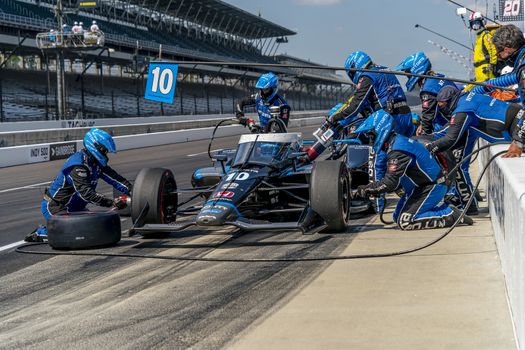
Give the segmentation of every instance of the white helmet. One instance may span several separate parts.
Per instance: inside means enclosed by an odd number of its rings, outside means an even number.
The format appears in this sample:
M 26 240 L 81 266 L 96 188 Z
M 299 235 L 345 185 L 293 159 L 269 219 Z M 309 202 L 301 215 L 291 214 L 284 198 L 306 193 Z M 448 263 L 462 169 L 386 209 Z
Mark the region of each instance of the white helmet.
M 77 23 L 75 20 L 74 25 L 78 25 L 78 21 Z
M 483 16 L 480 12 L 474 12 L 470 14 L 469 22 L 470 28 L 477 31 L 478 30 L 484 27 L 485 27 L 485 19 Z
M 83 24 L 83 22 L 79 22 L 79 25 L 82 26 Z
M 96 21 L 94 20 L 93 19 L 92 24 L 96 24 Z

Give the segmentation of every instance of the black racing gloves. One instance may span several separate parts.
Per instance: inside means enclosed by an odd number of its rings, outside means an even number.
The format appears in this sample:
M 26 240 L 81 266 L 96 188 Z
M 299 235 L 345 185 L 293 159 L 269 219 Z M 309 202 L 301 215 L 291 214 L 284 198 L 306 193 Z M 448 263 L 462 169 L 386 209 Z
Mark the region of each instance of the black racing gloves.
M 368 197 L 369 192 L 368 185 L 360 185 L 356 190 L 353 195 L 354 198 L 361 197 L 359 198 L 364 198 Z
M 426 144 L 425 147 L 432 155 L 436 154 L 439 150 L 437 145 L 433 142 Z

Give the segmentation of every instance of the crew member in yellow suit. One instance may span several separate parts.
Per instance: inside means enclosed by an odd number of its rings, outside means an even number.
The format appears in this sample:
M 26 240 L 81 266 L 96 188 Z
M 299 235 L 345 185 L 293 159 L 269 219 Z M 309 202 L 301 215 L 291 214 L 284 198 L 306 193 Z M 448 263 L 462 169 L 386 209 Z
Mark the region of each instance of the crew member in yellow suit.
M 480 12 L 473 12 L 470 17 L 469 23 L 470 29 L 476 32 L 476 40 L 473 59 L 475 72 L 475 80 L 478 82 L 482 82 L 496 77 L 495 71 L 497 60 L 497 51 L 491 40 L 494 32 L 499 26 L 486 26 L 485 19 Z

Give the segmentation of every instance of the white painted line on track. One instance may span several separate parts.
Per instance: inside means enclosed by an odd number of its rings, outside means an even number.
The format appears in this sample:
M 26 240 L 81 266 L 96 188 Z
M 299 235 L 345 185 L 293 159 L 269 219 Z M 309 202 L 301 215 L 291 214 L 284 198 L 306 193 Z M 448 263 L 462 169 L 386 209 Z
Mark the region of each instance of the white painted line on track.
M 192 157 L 205 154 L 209 153 L 206 150 L 205 152 L 201 152 L 193 154 L 188 154 L 187 157 Z M 222 150 L 224 149 L 213 149 L 215 150 L 211 150 L 210 153 L 215 152 L 217 152 Z
M 25 186 L 14 188 L 7 189 L 3 190 L 0 190 L 0 194 L 19 190 L 24 189 L 30 189 L 35 187 L 38 186 L 49 184 L 52 182 L 50 181 L 46 181 L 48 182 L 39 183 Z
M 0 247 L 0 251 L 2 251 L 10 249 L 21 245 L 25 243 L 27 243 L 26 242 L 22 240 L 11 244 Z

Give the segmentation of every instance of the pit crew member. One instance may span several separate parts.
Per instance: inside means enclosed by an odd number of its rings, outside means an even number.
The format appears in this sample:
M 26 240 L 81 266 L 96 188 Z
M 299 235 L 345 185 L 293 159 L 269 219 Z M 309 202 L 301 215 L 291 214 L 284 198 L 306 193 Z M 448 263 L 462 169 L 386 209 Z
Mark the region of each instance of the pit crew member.
M 385 111 L 381 110 L 371 115 L 356 131 L 356 133 L 369 133 L 374 141 L 373 146 L 377 153 L 381 150 L 386 152 L 387 156 L 385 160 L 387 170 L 385 176 L 379 181 L 358 187 L 355 195 L 360 197 L 377 196 L 403 188 L 404 193 L 398 203 L 394 212 L 394 219 L 401 230 L 409 230 L 451 227 L 461 214 L 459 209 L 451 207 L 444 203 L 444 197 L 447 192 L 448 187 L 445 180 L 445 173 L 431 154 L 426 150 L 424 145 L 415 140 L 396 133 L 393 126 L 395 119 Z M 460 223 L 471 225 L 474 221 L 465 215 Z
M 468 131 L 490 142 L 507 141 L 513 141 L 503 156 L 505 158 L 521 156 L 525 142 L 525 112 L 520 105 L 498 100 L 489 96 L 482 95 L 472 92 L 462 95 L 460 91 L 453 87 L 446 87 L 441 90 L 437 97 L 439 107 L 446 113 L 450 110 L 452 115 L 450 123 L 445 135 L 441 138 L 428 144 L 427 148 L 433 153 L 452 148 L 463 135 Z
M 114 207 L 121 209 L 126 207 L 126 199 L 121 197 L 112 199 L 96 192 L 97 181 L 101 178 L 116 189 L 128 195 L 131 193 L 132 187 L 131 183 L 108 166 L 108 152 L 116 153 L 116 147 L 113 139 L 107 132 L 93 127 L 85 136 L 83 142 L 84 148 L 70 156 L 62 166 L 57 176 L 45 192 L 41 205 L 41 212 L 47 222 L 54 214 L 85 211 L 88 203 L 103 207 Z M 41 225 L 24 239 L 29 242 L 41 242 L 47 238 L 47 228 Z

